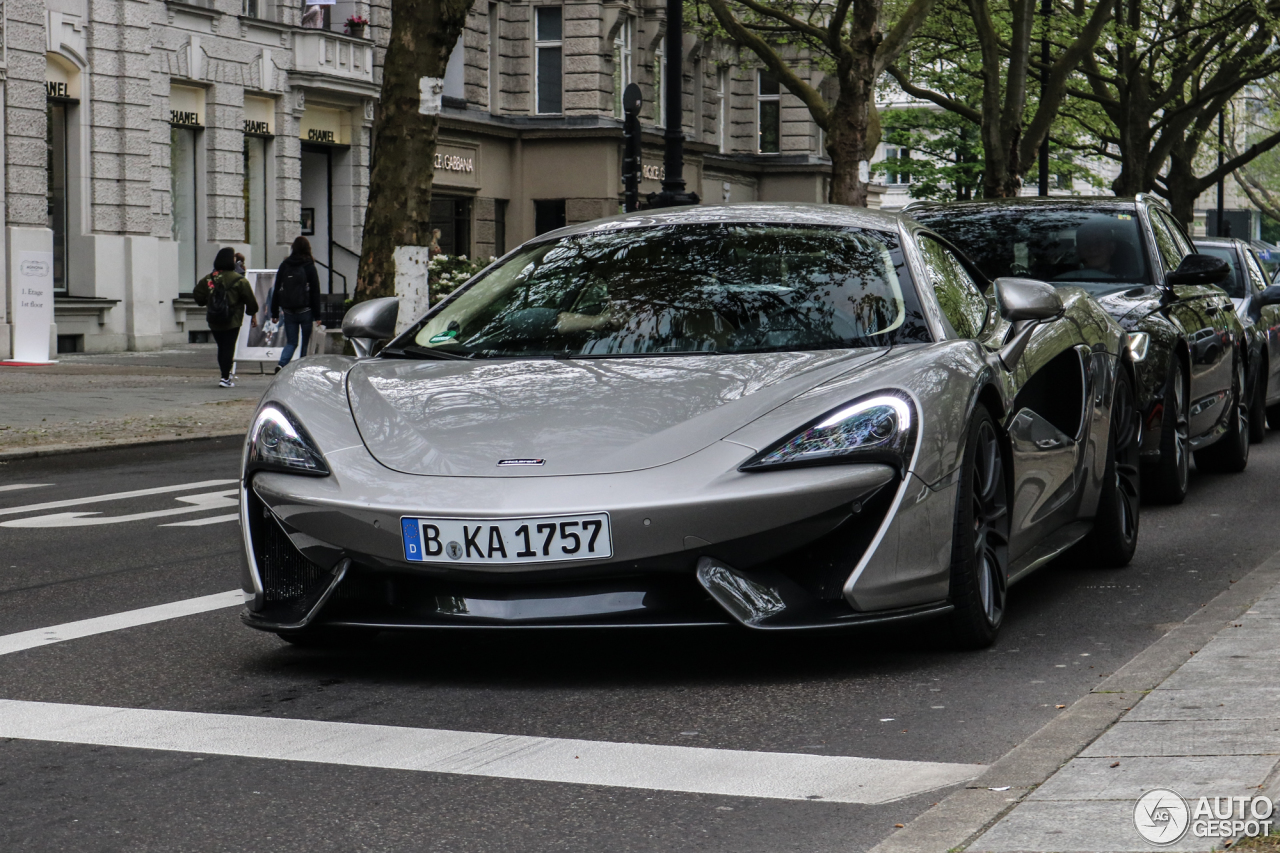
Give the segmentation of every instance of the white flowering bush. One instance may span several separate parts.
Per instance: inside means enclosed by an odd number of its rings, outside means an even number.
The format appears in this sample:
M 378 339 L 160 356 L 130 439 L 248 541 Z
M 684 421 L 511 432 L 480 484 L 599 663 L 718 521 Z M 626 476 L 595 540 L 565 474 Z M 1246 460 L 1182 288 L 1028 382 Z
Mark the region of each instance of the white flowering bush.
M 430 259 L 428 271 L 432 305 L 446 296 L 494 260 L 491 256 L 488 261 L 471 260 L 465 255 L 450 256 L 442 253 Z

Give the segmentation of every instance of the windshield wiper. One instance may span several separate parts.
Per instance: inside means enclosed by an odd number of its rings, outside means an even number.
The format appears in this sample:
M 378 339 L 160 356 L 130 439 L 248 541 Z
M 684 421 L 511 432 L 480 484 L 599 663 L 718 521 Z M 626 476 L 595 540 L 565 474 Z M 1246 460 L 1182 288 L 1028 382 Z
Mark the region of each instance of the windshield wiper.
M 399 356 L 405 356 L 421 358 L 431 358 L 443 360 L 465 360 L 470 356 L 439 350 L 429 349 L 416 345 L 409 345 L 399 350 L 384 350 L 382 355 Z

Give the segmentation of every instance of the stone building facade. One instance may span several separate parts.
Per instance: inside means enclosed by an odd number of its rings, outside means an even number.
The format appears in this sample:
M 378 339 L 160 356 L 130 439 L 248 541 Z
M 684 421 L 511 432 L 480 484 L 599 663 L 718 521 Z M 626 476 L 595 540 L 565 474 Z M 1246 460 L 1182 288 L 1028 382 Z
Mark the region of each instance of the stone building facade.
M 367 193 L 373 119 L 391 12 L 389 0 L 342 0 L 309 15 L 301 0 L 4 0 L 0 92 L 4 107 L 3 203 L 5 232 L 0 271 L 0 358 L 11 350 L 17 259 L 28 251 L 53 254 L 55 323 L 49 334 L 60 351 L 144 350 L 204 338 L 207 326 L 188 294 L 221 245 L 244 252 L 249 268 L 275 268 L 299 232 L 309 237 L 335 312 L 355 281 Z M 432 216 L 446 253 L 495 256 L 548 229 L 616 213 L 621 203 L 621 89 L 634 80 L 645 95 L 643 194 L 661 189 L 664 115 L 655 95 L 666 72 L 664 7 L 652 0 L 477 0 L 446 77 Z M 770 79 L 747 52 L 687 35 L 683 48 L 685 182 L 707 202 L 764 200 L 823 201 L 829 172 L 820 134 L 801 103 Z M 343 22 L 355 15 L 372 21 L 365 30 L 346 34 Z

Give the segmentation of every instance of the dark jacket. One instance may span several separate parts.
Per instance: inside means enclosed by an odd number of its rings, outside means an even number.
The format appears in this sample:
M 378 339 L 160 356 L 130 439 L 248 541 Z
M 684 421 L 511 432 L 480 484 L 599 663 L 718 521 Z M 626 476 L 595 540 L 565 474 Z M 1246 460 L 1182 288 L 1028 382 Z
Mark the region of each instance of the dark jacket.
M 271 307 L 271 314 L 273 318 L 278 318 L 281 311 L 281 306 L 280 302 L 282 291 L 280 284 L 288 267 L 300 267 L 304 270 L 308 286 L 309 296 L 309 309 L 312 313 L 312 320 L 317 322 L 320 318 L 320 287 L 317 270 L 314 261 L 309 258 L 294 254 L 289 256 L 280 266 L 277 273 Z
M 207 275 L 198 282 L 193 291 L 193 296 L 197 305 L 204 306 L 208 304 L 210 291 L 215 281 L 220 281 L 227 292 L 231 313 L 231 320 L 225 324 L 210 324 L 211 331 L 225 331 L 240 327 L 246 314 L 253 315 L 258 312 L 259 306 L 254 293 L 246 278 L 233 271 L 222 271 Z

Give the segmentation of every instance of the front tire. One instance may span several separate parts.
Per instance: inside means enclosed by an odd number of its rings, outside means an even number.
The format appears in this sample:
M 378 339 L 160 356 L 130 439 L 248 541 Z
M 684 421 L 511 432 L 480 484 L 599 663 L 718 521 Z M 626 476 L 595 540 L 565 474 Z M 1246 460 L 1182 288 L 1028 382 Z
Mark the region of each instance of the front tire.
M 1140 415 L 1136 408 L 1132 380 L 1122 368 L 1118 373 L 1111 411 L 1110 427 L 1102 490 L 1093 529 L 1078 547 L 1078 552 L 1083 559 L 1098 567 L 1118 568 L 1128 565 L 1135 553 L 1139 531 L 1141 486 L 1139 468 L 1139 443 Z
M 1165 389 L 1158 461 L 1147 466 L 1142 474 L 1147 496 L 1155 502 L 1166 504 L 1179 504 L 1183 502 L 1188 491 L 1190 458 L 1188 405 L 1186 383 L 1181 361 L 1176 356 L 1171 359 L 1170 375 Z
M 1249 455 L 1249 430 L 1250 426 L 1249 407 L 1243 396 L 1246 388 L 1243 361 L 1237 360 L 1232 392 L 1234 409 L 1230 414 L 1227 432 L 1214 444 L 1196 453 L 1197 467 L 1207 471 L 1227 473 L 1242 473 L 1247 466 Z
M 1003 456 L 995 422 L 987 410 L 980 406 L 973 417 L 967 434 L 957 498 L 949 595 L 954 608 L 950 618 L 951 628 L 956 645 L 972 650 L 990 646 L 998 636 L 1005 609 L 1010 518 Z
M 1268 359 L 1263 358 L 1254 385 L 1254 392 L 1251 398 L 1249 416 L 1249 438 L 1252 443 L 1262 443 L 1266 436 L 1268 415 L 1265 404 L 1267 391 L 1266 382 L 1267 378 L 1265 367 Z

